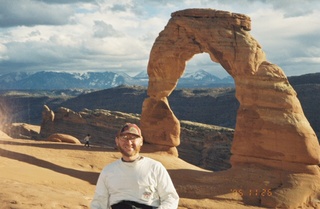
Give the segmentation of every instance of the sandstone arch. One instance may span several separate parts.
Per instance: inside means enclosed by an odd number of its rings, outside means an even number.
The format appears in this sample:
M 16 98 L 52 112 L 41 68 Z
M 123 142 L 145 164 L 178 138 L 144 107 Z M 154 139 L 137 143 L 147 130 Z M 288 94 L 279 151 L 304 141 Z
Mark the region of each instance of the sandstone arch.
M 171 18 L 165 28 L 159 35 L 155 41 L 151 51 L 148 66 L 149 83 L 148 90 L 148 97 L 143 104 L 140 124 L 146 142 L 156 145 L 156 149 L 165 150 L 178 155 L 176 148 L 180 142 L 180 123 L 170 108 L 167 98 L 175 88 L 179 79 L 183 74 L 187 61 L 198 53 L 208 53 L 212 61 L 220 63 L 223 67 L 234 79 L 236 86 L 236 97 L 239 101 L 240 105 L 238 112 L 232 151 L 233 155 L 231 159 L 232 167 L 254 164 L 273 168 L 288 172 L 309 174 L 317 176 L 316 181 L 319 182 L 320 149 L 316 135 L 304 115 L 302 108 L 294 90 L 289 83 L 286 76 L 280 67 L 267 61 L 264 53 L 258 42 L 250 34 L 252 20 L 246 15 L 208 9 L 188 9 L 172 13 Z M 265 204 L 274 207 L 285 198 L 283 198 L 285 192 L 281 191 L 278 196 L 274 195 L 271 199 L 265 200 Z M 290 201 L 305 201 L 298 198 Z

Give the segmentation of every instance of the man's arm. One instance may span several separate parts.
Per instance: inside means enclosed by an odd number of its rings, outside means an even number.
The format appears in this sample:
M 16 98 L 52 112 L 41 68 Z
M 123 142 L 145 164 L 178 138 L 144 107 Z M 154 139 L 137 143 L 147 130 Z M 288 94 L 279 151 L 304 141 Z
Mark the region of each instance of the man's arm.
M 94 196 L 90 206 L 91 209 L 108 209 L 109 207 L 109 196 L 105 181 L 106 179 L 106 177 L 103 171 L 102 171 L 99 176 L 96 186 L 96 188 Z
M 157 188 L 160 199 L 160 207 L 159 205 L 158 209 L 174 209 L 178 208 L 179 201 L 179 197 L 174 186 L 170 176 L 169 175 L 165 167 L 161 164 L 158 171 L 158 188 Z

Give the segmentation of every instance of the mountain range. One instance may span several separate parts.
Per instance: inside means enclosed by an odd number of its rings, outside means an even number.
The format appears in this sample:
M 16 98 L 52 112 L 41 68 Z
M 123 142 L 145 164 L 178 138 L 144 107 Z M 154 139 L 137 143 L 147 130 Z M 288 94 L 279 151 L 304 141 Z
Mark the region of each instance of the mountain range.
M 131 86 L 135 85 L 140 86 L 148 86 L 148 76 L 146 71 L 143 71 L 133 77 L 132 77 L 125 73 L 120 73 L 105 71 L 107 72 L 92 72 L 80 73 L 60 72 L 43 71 L 34 73 L 26 72 L 16 72 L 0 75 L 0 89 L 5 90 L 47 90 L 70 89 L 104 89 L 116 87 L 122 85 L 127 85 Z M 202 87 L 200 88 L 223 87 L 234 87 L 234 82 L 232 77 L 228 76 L 222 79 L 201 69 L 193 73 L 185 73 L 179 80 L 177 87 L 180 88 L 195 88 Z
M 132 113 L 141 114 L 141 111 L 144 99 L 147 98 L 147 87 L 135 85 L 121 85 L 116 87 L 103 89 L 67 89 L 45 90 L 30 89 L 18 90 L 0 90 L 0 124 L 16 122 L 21 122 L 33 124 L 40 124 L 42 119 L 42 114 L 43 105 L 47 105 L 54 111 L 60 107 L 65 107 L 76 111 L 80 111 L 85 108 L 90 109 L 103 109 L 128 113 Z M 186 120 L 231 128 L 235 128 L 237 111 L 239 106 L 239 102 L 235 97 L 235 87 L 221 87 L 219 88 L 176 88 L 168 98 L 171 108 L 179 120 Z M 320 77 L 320 73 L 315 73 L 289 77 L 287 78 L 295 90 L 303 108 L 305 115 L 318 136 L 320 135 L 320 122 L 318 112 L 320 112 L 320 93 Z M 136 76 L 142 78 L 146 79 L 142 74 Z M 34 84 L 33 89 L 38 85 Z

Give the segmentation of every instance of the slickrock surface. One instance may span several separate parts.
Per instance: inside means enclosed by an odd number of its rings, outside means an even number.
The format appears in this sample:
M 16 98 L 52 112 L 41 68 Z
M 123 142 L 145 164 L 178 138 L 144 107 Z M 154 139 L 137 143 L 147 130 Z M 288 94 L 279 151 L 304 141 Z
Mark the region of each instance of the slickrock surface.
M 94 146 L 90 149 L 85 148 L 81 145 L 68 143 L 15 139 L 4 137 L 0 133 L 0 165 L 1 169 L 0 176 L 0 191 L 1 209 L 9 209 L 13 208 L 20 209 L 59 209 L 63 208 L 72 209 L 89 209 L 89 205 L 94 193 L 96 183 L 99 173 L 105 165 L 110 163 L 120 157 L 120 153 L 112 148 L 105 148 Z M 261 207 L 261 199 L 275 196 L 274 188 L 280 184 L 285 177 L 289 179 L 285 185 L 295 185 L 303 183 L 309 187 L 300 187 L 300 196 L 307 199 L 306 195 L 313 191 L 313 195 L 309 201 L 310 205 L 304 204 L 302 208 L 318 208 L 319 204 L 315 191 L 319 190 L 319 182 L 314 175 L 306 174 L 293 174 L 280 172 L 272 169 L 252 167 L 242 167 L 232 168 L 226 171 L 214 172 L 199 168 L 171 155 L 147 152 L 150 145 L 146 145 L 142 155 L 158 160 L 166 167 L 180 196 L 179 209 L 262 209 L 271 207 Z M 283 190 L 282 196 L 278 196 L 281 201 L 287 198 L 298 204 L 299 196 L 294 193 L 287 194 Z M 290 208 L 299 208 L 293 206 Z
M 89 205 L 94 193 L 96 181 L 100 172 L 105 165 L 110 163 L 120 157 L 120 153 L 114 149 L 94 146 L 90 149 L 85 148 L 81 145 L 67 143 L 16 139 L 11 139 L 8 137 L 3 137 L 0 131 L 0 165 L 1 169 L 0 176 L 0 208 L 3 209 L 75 209 L 89 209 Z M 150 157 L 160 161 L 168 170 L 172 178 L 181 199 L 179 205 L 179 209 L 210 209 L 214 208 L 223 209 L 227 208 L 234 209 L 262 209 L 258 207 L 244 204 L 242 200 L 244 197 L 240 196 L 235 190 L 241 188 L 235 184 L 231 187 L 224 187 L 225 182 L 231 181 L 236 183 L 239 177 L 236 170 L 233 174 L 227 174 L 223 172 L 217 175 L 212 172 L 199 168 L 171 155 L 150 153 L 143 152 L 142 155 Z M 250 178 L 251 180 L 256 178 L 256 174 L 251 173 Z M 249 195 L 245 193 L 245 198 Z
M 267 167 L 284 172 L 296 174 L 310 174 L 320 179 L 320 148 L 318 139 L 306 118 L 295 92 L 284 73 L 280 67 L 267 61 L 265 54 L 259 44 L 250 34 L 250 18 L 245 15 L 208 9 L 188 9 L 173 13 L 171 19 L 157 38 L 151 50 L 148 66 L 149 83 L 148 90 L 148 97 L 143 104 L 141 118 L 141 126 L 147 142 L 158 145 L 166 146 L 172 150 L 179 145 L 180 124 L 170 108 L 167 98 L 175 88 L 179 79 L 184 72 L 186 64 L 195 54 L 204 52 L 209 54 L 212 61 L 220 63 L 229 74 L 234 78 L 236 87 L 236 96 L 240 104 L 237 116 L 237 120 L 232 149 L 231 163 L 234 168 L 254 165 Z M 284 174 L 280 181 L 273 180 L 274 195 L 267 197 L 261 197 L 261 205 L 272 207 L 280 206 L 295 208 L 310 201 L 315 194 L 320 196 L 320 190 L 307 191 L 302 195 L 300 190 L 317 187 L 303 182 L 303 178 L 294 179 Z
M 8 139 L 12 138 L 11 137 L 7 135 L 7 134 L 2 131 L 0 131 L 0 138 Z

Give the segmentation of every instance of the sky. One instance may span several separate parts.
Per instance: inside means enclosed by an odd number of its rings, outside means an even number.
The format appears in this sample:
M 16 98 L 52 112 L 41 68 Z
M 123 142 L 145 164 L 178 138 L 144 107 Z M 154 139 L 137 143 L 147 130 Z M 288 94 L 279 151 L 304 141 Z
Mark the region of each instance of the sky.
M 155 40 L 167 24 L 173 12 L 190 8 L 208 8 L 246 14 L 251 18 L 251 29 L 250 34 L 258 41 L 266 55 L 268 61 L 281 67 L 287 76 L 300 75 L 310 73 L 320 72 L 320 1 L 316 0 L 38 0 L 37 0 L 0 0 L 0 75 L 12 72 L 58 71 L 67 72 L 100 72 L 104 71 L 123 72 L 133 76 L 143 71 L 147 72 L 147 67 L 150 51 Z M 217 63 L 212 62 L 207 53 L 195 55 L 187 64 L 185 72 L 192 72 L 202 69 L 222 78 L 228 75 L 224 69 Z

